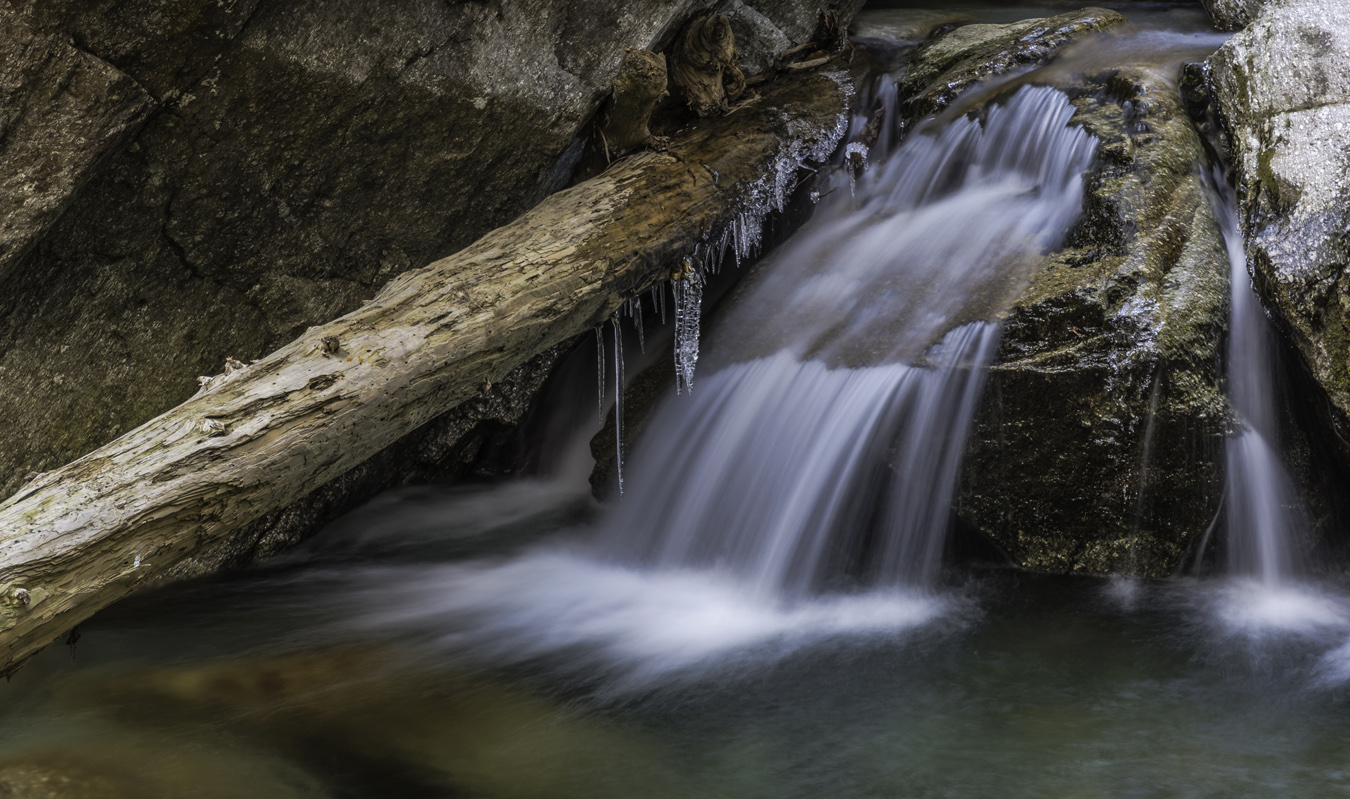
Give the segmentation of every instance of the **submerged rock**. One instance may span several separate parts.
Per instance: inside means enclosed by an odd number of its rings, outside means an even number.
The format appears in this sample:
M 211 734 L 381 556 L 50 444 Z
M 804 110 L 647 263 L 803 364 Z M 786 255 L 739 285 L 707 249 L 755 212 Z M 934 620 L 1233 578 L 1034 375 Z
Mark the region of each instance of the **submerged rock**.
M 1329 421 L 1337 426 L 1342 441 L 1350 439 L 1350 220 L 1350 50 L 1350 17 L 1340 0 L 1281 0 L 1267 3 L 1249 28 L 1231 38 L 1211 60 L 1212 83 L 1220 114 L 1230 133 L 1249 262 L 1260 294 L 1289 335 L 1334 408 Z
M 1180 564 L 1213 521 L 1222 494 L 1222 447 L 1229 414 L 1218 376 L 1228 308 L 1228 264 L 1217 222 L 1199 171 L 1206 155 L 1170 77 L 1142 67 L 1091 75 L 1081 84 L 1067 87 L 1077 109 L 1073 121 L 1100 138 L 1098 163 L 1087 177 L 1084 216 L 1068 236 L 1063 250 L 1048 258 L 1006 316 L 1004 337 L 968 447 L 958 507 L 960 518 L 991 536 L 1023 566 L 1039 571 L 1168 575 Z
M 905 44 L 917 43 L 928 38 L 944 26 L 954 27 L 972 22 L 974 18 L 963 12 L 914 9 L 868 9 L 856 15 L 852 28 L 853 35 L 862 38 L 878 38 Z

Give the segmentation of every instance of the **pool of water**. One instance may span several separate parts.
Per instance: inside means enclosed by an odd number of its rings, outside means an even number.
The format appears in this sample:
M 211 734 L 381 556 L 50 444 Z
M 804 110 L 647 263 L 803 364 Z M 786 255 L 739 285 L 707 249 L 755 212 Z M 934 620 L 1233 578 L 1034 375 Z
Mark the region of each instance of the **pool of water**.
M 783 606 L 728 585 L 714 570 L 658 577 L 589 558 L 582 547 L 594 509 L 581 492 L 545 482 L 487 488 L 414 491 L 383 498 L 286 559 L 255 571 L 140 596 L 82 625 L 77 644 L 49 649 L 0 689 L 0 782 L 31 796 L 371 797 L 402 796 L 551 797 L 1126 797 L 1340 796 L 1350 789 L 1350 594 L 1323 584 L 1270 589 L 1235 581 L 1126 581 L 1036 577 L 1002 569 L 963 573 L 932 592 L 841 595 Z

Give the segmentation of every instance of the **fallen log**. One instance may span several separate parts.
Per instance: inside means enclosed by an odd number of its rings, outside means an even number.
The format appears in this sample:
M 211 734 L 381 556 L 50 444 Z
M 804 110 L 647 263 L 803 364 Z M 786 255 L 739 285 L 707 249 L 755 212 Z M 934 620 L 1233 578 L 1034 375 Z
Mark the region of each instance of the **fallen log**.
M 206 383 L 198 396 L 65 467 L 37 477 L 0 506 L 0 674 L 7 673 L 77 623 L 142 586 L 155 583 L 182 561 L 261 516 L 285 506 L 380 451 L 395 440 L 476 394 L 531 357 L 611 319 L 625 300 L 664 278 L 698 245 L 715 240 L 737 216 L 760 216 L 780 207 L 795 184 L 800 164 L 827 157 L 843 134 L 848 89 L 842 78 L 804 73 L 777 80 L 726 116 L 700 120 L 674 138 L 666 152 L 637 153 L 594 178 L 548 198 L 533 210 L 450 257 L 394 279 L 365 307 L 309 332 L 261 361 Z

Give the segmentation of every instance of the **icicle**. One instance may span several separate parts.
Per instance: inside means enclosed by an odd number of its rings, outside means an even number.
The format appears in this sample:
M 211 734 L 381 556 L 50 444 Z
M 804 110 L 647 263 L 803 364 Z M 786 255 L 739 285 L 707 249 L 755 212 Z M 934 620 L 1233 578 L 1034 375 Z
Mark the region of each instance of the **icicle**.
M 692 392 L 692 381 L 699 348 L 699 332 L 703 278 L 699 270 L 691 268 L 682 279 L 672 282 L 675 296 L 675 340 L 674 353 L 677 393 Z
M 664 286 L 663 284 L 659 286 L 660 290 L 658 294 L 659 300 L 659 309 L 662 325 L 666 324 L 666 303 L 664 290 Z
M 742 250 L 743 234 L 741 230 L 742 215 L 738 215 L 733 221 L 731 227 L 733 252 L 737 269 L 740 269 L 742 262 Z
M 641 354 L 645 354 L 645 343 L 643 319 L 643 315 L 639 298 L 636 304 L 636 312 L 634 315 L 634 322 L 636 327 Z
M 617 483 L 619 496 L 623 496 L 623 471 L 622 412 L 624 384 L 624 362 L 620 321 L 617 314 L 612 321 L 615 351 L 614 359 L 615 367 L 615 412 L 616 464 Z
M 596 335 L 597 357 L 598 392 L 598 413 L 600 425 L 604 424 L 605 377 L 605 346 L 603 337 L 602 326 L 597 326 L 595 330 Z

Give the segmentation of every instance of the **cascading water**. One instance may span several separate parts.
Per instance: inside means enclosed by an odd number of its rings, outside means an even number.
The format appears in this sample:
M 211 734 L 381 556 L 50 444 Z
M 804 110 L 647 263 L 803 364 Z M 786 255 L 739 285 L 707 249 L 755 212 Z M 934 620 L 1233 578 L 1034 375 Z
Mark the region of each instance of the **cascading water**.
M 1226 457 L 1227 481 L 1228 557 L 1230 574 L 1253 578 L 1270 587 L 1291 581 L 1302 572 L 1293 546 L 1300 522 L 1294 488 L 1279 456 L 1278 414 L 1274 389 L 1274 332 L 1261 307 L 1247 269 L 1243 241 L 1231 192 L 1218 191 L 1215 203 L 1231 266 L 1230 333 L 1226 352 L 1229 396 L 1242 426 L 1229 439 Z M 1227 187 L 1220 178 L 1215 183 Z
M 1074 110 L 1063 93 L 1047 88 L 1026 88 L 988 111 L 986 120 L 959 119 L 937 132 L 916 135 L 856 186 L 856 200 L 843 192 L 766 266 L 765 274 L 722 322 L 707 348 L 715 371 L 692 396 L 671 401 L 661 409 L 632 465 L 629 497 L 609 525 L 604 548 L 621 561 L 656 569 L 717 568 L 766 595 L 790 598 L 818 593 L 840 581 L 885 586 L 929 586 L 940 564 L 960 455 L 999 330 L 990 321 L 1022 287 L 1032 258 L 1056 241 L 1081 209 L 1081 176 L 1096 151 L 1093 137 L 1067 124 Z
M 997 315 L 1022 288 L 1039 252 L 1054 245 L 1081 210 L 1082 176 L 1094 156 L 1096 139 L 1068 124 L 1074 110 L 1064 93 L 1029 86 L 988 108 L 983 119 L 963 118 L 911 137 L 858 180 L 856 196 L 833 190 L 811 223 L 760 264 L 702 346 L 696 387 L 681 376 L 681 394 L 665 398 L 625 467 L 625 494 L 594 539 L 541 547 L 501 561 L 406 568 L 379 582 L 381 611 L 362 610 L 361 625 L 415 631 L 418 640 L 495 663 L 530 663 L 539 658 L 618 691 L 647 687 L 708 666 L 733 667 L 739 653 L 785 652 L 822 637 L 913 628 L 961 604 L 935 592 L 964 442 L 998 338 Z M 841 170 L 831 174 L 837 190 L 853 177 Z
M 1278 642 L 1294 636 L 1316 641 L 1350 627 L 1350 603 L 1340 591 L 1312 583 L 1307 566 L 1297 547 L 1305 525 L 1297 493 L 1280 457 L 1279 419 L 1276 392 L 1276 334 L 1260 303 L 1247 267 L 1234 194 L 1220 174 L 1211 179 L 1211 196 L 1230 262 L 1230 327 L 1226 353 L 1228 393 L 1239 425 L 1227 441 L 1225 502 L 1228 572 L 1235 579 L 1201 600 L 1218 619 L 1222 631 L 1257 643 L 1273 635 Z M 1350 643 L 1341 650 L 1326 654 L 1323 670 L 1330 674 L 1350 674 Z M 1256 648 L 1258 658 L 1268 658 L 1273 650 Z

